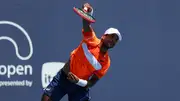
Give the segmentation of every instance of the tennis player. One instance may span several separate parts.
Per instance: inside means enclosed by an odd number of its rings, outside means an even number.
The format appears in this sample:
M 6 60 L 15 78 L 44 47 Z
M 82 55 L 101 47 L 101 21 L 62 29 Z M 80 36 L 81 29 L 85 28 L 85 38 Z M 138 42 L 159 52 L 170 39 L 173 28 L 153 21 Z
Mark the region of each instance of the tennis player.
M 114 28 L 108 28 L 104 33 L 100 39 L 98 38 L 97 37 L 92 27 L 89 22 L 83 19 L 83 24 L 82 33 L 83 35 L 82 40 L 77 48 L 72 51 L 70 55 L 70 59 L 68 60 L 64 66 L 57 74 L 50 83 L 44 90 L 41 101 L 60 101 L 64 95 L 68 94 L 68 100 L 71 101 L 90 101 L 89 88 L 90 88 L 97 83 L 97 81 L 101 79 L 107 72 L 110 66 L 110 58 L 108 52 L 108 50 L 114 47 L 117 43 L 117 42 L 122 40 L 122 37 L 118 29 Z M 93 9 L 91 5 L 87 3 L 86 3 L 82 6 L 88 8 L 88 13 L 92 15 L 93 13 Z

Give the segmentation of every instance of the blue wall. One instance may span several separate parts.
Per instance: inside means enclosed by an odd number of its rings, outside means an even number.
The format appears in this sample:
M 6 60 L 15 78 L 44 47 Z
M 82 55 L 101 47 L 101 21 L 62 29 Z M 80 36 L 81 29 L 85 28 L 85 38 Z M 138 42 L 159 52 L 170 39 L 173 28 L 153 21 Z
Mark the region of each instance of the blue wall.
M 101 80 L 91 89 L 92 101 L 180 101 L 180 83 L 179 79 L 180 75 L 180 51 L 179 44 L 180 32 L 179 28 L 180 20 L 179 5 L 180 1 L 176 0 L 103 0 L 88 0 L 94 7 L 94 11 L 97 22 L 93 26 L 99 38 L 108 27 L 115 27 L 119 29 L 123 36 L 123 40 L 115 48 L 110 51 L 111 58 L 112 60 L 110 69 L 105 77 Z M 12 43 L 5 40 L 0 40 L 0 69 L 1 73 L 0 78 L 0 85 L 5 81 L 27 80 L 33 82 L 31 86 L 11 86 L 5 85 L 0 87 L 0 96 L 2 101 L 40 101 L 42 92 L 41 73 L 42 65 L 47 62 L 52 62 L 57 61 L 64 62 L 69 58 L 69 54 L 73 49 L 77 47 L 81 40 L 81 30 L 82 26 L 81 19 L 72 11 L 73 6 L 80 7 L 82 3 L 82 0 L 36 0 L 0 0 L 0 23 L 5 20 L 18 24 L 26 30 L 32 41 L 33 49 L 32 57 L 25 60 L 20 59 L 16 56 L 15 49 Z M 19 53 L 22 56 L 26 56 L 30 53 L 27 39 L 19 29 L 3 22 L 0 26 L 0 36 L 8 36 L 14 39 L 18 45 Z M 12 73 L 16 67 L 15 75 L 7 74 L 8 73 Z M 33 68 L 26 68 L 25 65 L 28 65 Z M 67 96 L 62 100 L 67 101 Z M 8 68 L 11 68 L 10 72 L 8 72 Z M 16 72 L 19 71 L 19 76 Z M 25 74 L 25 69 L 27 70 Z

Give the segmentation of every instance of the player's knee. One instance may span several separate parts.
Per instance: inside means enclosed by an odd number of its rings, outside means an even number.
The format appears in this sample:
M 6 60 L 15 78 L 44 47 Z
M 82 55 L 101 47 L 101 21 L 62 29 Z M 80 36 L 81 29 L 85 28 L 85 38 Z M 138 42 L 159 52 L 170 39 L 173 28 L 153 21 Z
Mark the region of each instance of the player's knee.
M 48 96 L 45 94 L 43 94 L 41 100 L 42 101 L 52 101 L 49 96 Z

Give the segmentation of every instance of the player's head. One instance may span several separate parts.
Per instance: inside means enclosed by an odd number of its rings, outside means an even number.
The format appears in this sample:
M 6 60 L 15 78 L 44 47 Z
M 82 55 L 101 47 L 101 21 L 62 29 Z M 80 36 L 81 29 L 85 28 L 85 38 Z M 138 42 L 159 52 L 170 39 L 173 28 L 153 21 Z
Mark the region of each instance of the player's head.
M 103 46 L 104 46 L 109 49 L 109 48 L 113 48 L 117 43 L 117 42 L 122 40 L 122 37 L 119 31 L 117 30 L 119 29 L 113 28 L 108 28 L 105 32 L 101 39 L 102 39 Z

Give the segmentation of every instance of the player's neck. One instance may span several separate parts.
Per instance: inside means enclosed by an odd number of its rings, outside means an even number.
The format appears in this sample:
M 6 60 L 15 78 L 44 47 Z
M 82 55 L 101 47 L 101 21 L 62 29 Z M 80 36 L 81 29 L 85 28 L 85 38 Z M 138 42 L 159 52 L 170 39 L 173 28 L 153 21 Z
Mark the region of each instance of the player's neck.
M 102 43 L 99 44 L 100 48 L 100 53 L 105 54 L 108 50 L 107 46 L 106 48 Z

